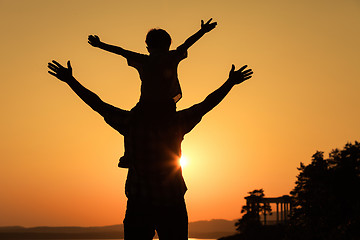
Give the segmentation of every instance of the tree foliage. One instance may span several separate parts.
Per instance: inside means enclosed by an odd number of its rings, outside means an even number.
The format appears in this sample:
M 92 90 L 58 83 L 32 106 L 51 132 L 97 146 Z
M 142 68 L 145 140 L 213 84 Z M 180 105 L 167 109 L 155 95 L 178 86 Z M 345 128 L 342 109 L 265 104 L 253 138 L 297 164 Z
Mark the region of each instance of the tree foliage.
M 241 213 L 245 213 L 244 214 L 241 219 L 239 219 L 235 224 L 237 232 L 238 231 L 244 233 L 252 232 L 256 231 L 261 227 L 260 214 L 271 214 L 271 208 L 269 204 L 261 204 L 262 200 L 265 196 L 264 191 L 263 189 L 257 189 L 250 192 L 249 191 L 249 196 L 246 197 L 247 201 L 251 204 L 244 205 L 242 208 Z
M 298 239 L 359 239 L 360 219 L 360 200 L 359 196 L 360 188 L 360 143 L 356 141 L 354 145 L 350 143 L 346 144 L 343 150 L 335 149 L 329 154 L 329 158 L 325 159 L 323 152 L 316 152 L 312 157 L 312 162 L 308 165 L 300 163 L 299 172 L 295 187 L 291 193 L 294 199 L 293 212 L 290 219 L 293 238 Z

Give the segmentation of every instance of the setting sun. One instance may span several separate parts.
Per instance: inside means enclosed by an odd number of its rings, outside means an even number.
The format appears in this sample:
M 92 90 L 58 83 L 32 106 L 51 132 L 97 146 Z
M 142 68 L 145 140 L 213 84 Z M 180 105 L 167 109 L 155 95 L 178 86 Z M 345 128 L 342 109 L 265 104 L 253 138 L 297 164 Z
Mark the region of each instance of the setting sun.
M 188 164 L 188 160 L 186 156 L 182 155 L 180 159 L 180 166 L 183 168 L 187 166 Z

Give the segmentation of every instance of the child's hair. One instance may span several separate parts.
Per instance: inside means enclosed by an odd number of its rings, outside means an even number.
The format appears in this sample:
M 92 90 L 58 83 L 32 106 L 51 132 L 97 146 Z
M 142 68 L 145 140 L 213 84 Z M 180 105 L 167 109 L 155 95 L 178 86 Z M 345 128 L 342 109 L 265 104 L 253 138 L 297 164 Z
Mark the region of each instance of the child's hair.
M 154 49 L 164 49 L 168 50 L 170 47 L 172 41 L 170 36 L 166 31 L 162 29 L 155 28 L 150 30 L 149 31 L 146 36 L 146 40 L 145 41 L 148 47 Z

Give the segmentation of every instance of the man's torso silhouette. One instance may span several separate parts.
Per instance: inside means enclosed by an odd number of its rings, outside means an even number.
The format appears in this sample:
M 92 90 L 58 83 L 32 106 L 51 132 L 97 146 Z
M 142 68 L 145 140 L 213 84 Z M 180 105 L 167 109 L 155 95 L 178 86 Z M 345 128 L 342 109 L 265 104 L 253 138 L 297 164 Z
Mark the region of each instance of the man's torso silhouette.
M 193 106 L 187 109 L 179 111 L 175 111 L 175 103 L 171 101 L 170 111 L 163 106 L 160 108 L 145 106 L 146 111 L 126 111 L 115 108 L 108 114 L 104 117 L 106 122 L 124 136 L 125 148 L 125 157 L 131 159 L 126 182 L 125 190 L 128 201 L 126 216 L 124 221 L 125 237 L 128 239 L 152 239 L 155 228 L 162 239 L 187 239 L 187 214 L 184 199 L 184 195 L 187 189 L 179 162 L 181 155 L 181 144 L 185 135 L 193 129 L 201 120 L 203 111 L 198 111 L 199 104 Z

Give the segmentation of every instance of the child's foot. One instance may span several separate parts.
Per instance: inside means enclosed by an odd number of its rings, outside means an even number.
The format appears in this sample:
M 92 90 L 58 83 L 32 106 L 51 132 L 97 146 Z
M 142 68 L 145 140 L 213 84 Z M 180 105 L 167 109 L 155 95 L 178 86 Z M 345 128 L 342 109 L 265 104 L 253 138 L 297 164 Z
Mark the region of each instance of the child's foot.
M 121 168 L 129 168 L 129 159 L 124 156 L 122 156 L 119 160 L 118 167 Z

